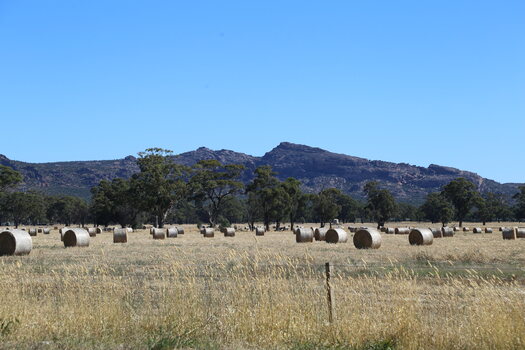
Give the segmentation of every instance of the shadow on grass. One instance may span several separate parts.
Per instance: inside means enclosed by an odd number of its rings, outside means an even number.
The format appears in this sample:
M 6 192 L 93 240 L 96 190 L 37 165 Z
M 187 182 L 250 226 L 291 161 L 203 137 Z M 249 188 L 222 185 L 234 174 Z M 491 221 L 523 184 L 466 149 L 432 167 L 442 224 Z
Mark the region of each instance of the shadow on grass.
M 390 340 L 381 340 L 383 341 L 371 342 L 367 343 L 361 346 L 356 346 L 358 347 L 343 344 L 331 345 L 320 344 L 312 343 L 299 343 L 294 345 L 289 349 L 294 350 L 396 350 L 396 345 L 394 341 Z

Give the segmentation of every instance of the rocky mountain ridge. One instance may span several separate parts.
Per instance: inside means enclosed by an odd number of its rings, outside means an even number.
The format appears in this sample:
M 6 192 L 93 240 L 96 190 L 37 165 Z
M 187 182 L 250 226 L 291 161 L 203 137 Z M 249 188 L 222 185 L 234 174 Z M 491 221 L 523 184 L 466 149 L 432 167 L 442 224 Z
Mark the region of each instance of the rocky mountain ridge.
M 284 142 L 261 157 L 257 157 L 225 149 L 216 151 L 203 147 L 174 156 L 174 160 L 178 163 L 190 166 L 202 159 L 216 159 L 225 164 L 243 164 L 246 168 L 242 178 L 246 183 L 252 178 L 253 170 L 260 165 L 270 165 L 278 174 L 279 178 L 295 177 L 301 181 L 305 191 L 314 193 L 326 188 L 335 187 L 357 198 L 363 198 L 362 189 L 365 183 L 371 180 L 379 181 L 384 188 L 388 188 L 398 200 L 420 203 L 428 193 L 440 190 L 443 185 L 458 177 L 464 177 L 472 181 L 481 192 L 495 192 L 510 196 L 516 192 L 519 184 L 503 184 L 482 177 L 475 173 L 433 164 L 428 167 L 423 167 L 402 163 L 396 163 L 367 159 L 341 154 L 334 153 L 318 148 Z M 138 170 L 135 157 L 131 156 L 115 160 L 58 162 L 50 163 L 27 163 L 8 159 L 6 156 L 0 155 L 0 164 L 10 166 L 24 174 L 23 190 L 37 190 L 52 194 L 68 194 L 88 198 L 90 189 L 104 179 L 110 180 L 117 177 L 128 178 Z

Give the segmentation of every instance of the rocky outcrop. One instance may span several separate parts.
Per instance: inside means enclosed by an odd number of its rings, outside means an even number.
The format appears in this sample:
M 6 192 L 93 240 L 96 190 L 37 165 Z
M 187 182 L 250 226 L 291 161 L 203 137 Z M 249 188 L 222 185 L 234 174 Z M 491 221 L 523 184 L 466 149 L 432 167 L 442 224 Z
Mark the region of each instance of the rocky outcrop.
M 389 189 L 397 199 L 412 202 L 421 202 L 427 194 L 441 189 L 445 184 L 458 177 L 464 177 L 470 180 L 483 192 L 497 192 L 510 196 L 516 192 L 519 184 L 502 184 L 482 177 L 474 173 L 453 168 L 433 164 L 428 167 L 415 166 L 404 163 L 394 163 L 367 159 L 341 154 L 334 153 L 318 148 L 283 142 L 262 157 L 256 157 L 229 150 L 214 151 L 204 147 L 174 156 L 174 162 L 190 166 L 202 159 L 215 159 L 225 164 L 242 164 L 247 168 L 242 177 L 244 182 L 250 181 L 255 168 L 262 165 L 270 165 L 277 173 L 279 178 L 295 177 L 302 182 L 304 191 L 317 192 L 325 188 L 335 187 L 357 198 L 363 198 L 363 187 L 366 182 L 373 180 L 380 182 L 382 186 Z M 135 157 L 129 156 L 123 159 L 102 161 L 81 161 L 35 164 L 13 161 L 0 154 L 0 164 L 7 165 L 23 173 L 24 179 L 23 190 L 34 189 L 55 194 L 73 194 L 85 197 L 89 197 L 89 189 L 103 179 L 112 179 L 118 177 L 128 178 L 138 170 Z

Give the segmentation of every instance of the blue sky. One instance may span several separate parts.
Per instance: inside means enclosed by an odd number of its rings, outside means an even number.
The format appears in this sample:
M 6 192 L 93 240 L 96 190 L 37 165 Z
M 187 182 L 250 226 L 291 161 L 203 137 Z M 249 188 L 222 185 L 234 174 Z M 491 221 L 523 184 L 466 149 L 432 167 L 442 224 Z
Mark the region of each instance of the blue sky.
M 12 159 L 34 162 L 120 158 L 153 147 L 165 147 L 178 153 L 204 146 L 214 149 L 230 149 L 260 156 L 283 141 L 305 144 L 360 157 L 427 166 L 432 163 L 462 168 L 502 182 L 525 182 L 522 139 L 525 131 L 525 1 L 114 1 L 12 1 L 0 0 L 0 152 Z

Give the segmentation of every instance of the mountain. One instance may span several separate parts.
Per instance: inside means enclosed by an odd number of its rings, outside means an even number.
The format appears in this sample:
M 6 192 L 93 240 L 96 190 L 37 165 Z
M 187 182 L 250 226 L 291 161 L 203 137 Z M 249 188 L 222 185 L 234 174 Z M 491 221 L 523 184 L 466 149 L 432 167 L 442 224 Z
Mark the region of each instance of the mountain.
M 383 187 L 389 189 L 398 200 L 420 203 L 428 193 L 440 190 L 445 184 L 458 177 L 464 177 L 472 181 L 481 192 L 495 192 L 510 196 L 516 192 L 519 184 L 503 184 L 482 177 L 474 173 L 453 168 L 433 164 L 428 167 L 422 167 L 401 163 L 394 163 L 367 159 L 341 154 L 334 153 L 318 148 L 283 142 L 260 158 L 229 150 L 214 151 L 204 147 L 174 156 L 174 162 L 190 166 L 202 159 L 215 159 L 225 164 L 243 164 L 246 168 L 242 178 L 245 183 L 251 180 L 254 168 L 263 165 L 270 165 L 277 172 L 280 179 L 294 177 L 302 181 L 304 191 L 315 193 L 325 188 L 335 187 L 357 198 L 363 198 L 362 190 L 365 183 L 371 180 L 379 181 Z M 11 160 L 0 154 L 0 164 L 10 166 L 24 174 L 24 182 L 20 188 L 24 190 L 39 190 L 49 194 L 68 194 L 88 198 L 91 188 L 103 179 L 110 180 L 117 177 L 128 178 L 138 170 L 135 157 L 129 156 L 123 159 L 95 161 L 81 161 L 46 163 L 28 163 Z

